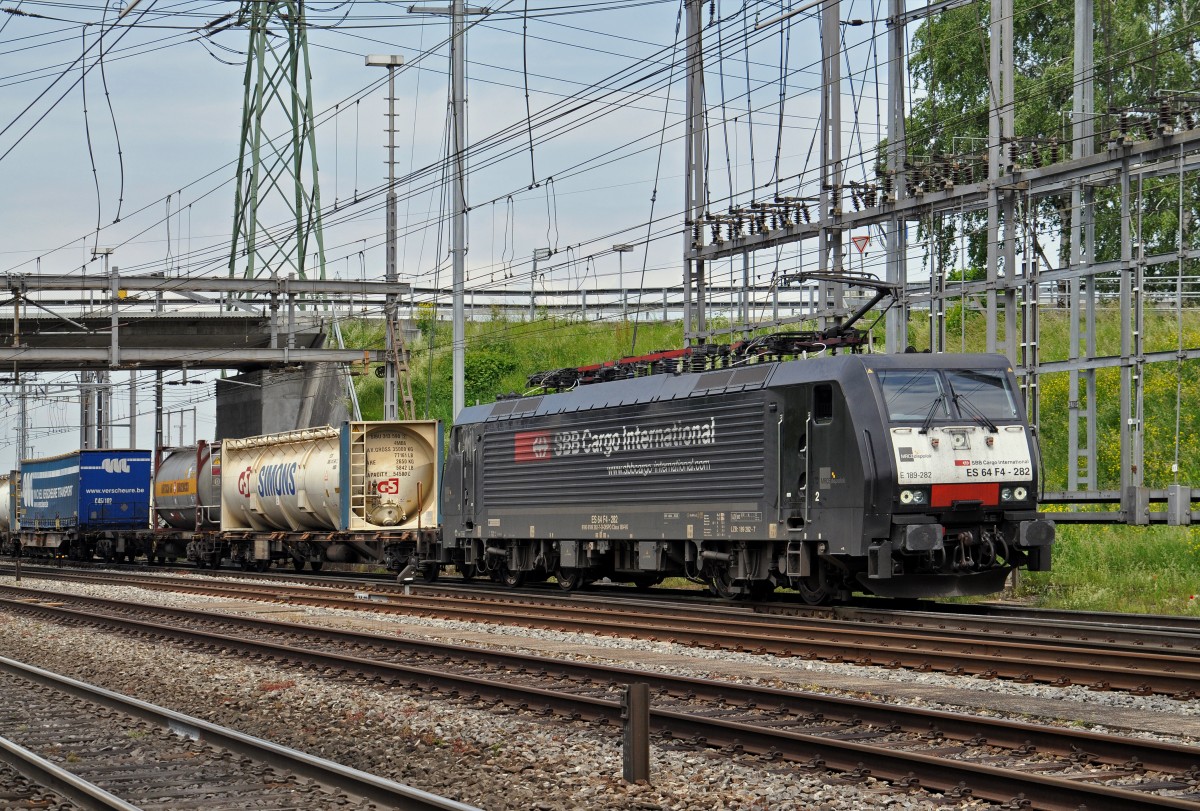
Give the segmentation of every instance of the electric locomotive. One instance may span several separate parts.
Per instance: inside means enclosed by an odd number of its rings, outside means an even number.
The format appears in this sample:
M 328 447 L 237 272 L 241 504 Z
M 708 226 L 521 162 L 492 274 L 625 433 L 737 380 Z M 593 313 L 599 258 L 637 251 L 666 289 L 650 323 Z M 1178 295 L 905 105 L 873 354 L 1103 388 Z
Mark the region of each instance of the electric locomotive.
M 1027 423 L 1013 372 L 1004 356 L 913 353 L 897 355 L 850 354 L 784 362 L 712 347 L 697 347 L 728 355 L 701 371 L 693 353 L 665 353 L 621 362 L 620 368 L 584 367 L 541 384 L 569 390 L 465 408 L 452 429 L 442 485 L 443 538 L 440 563 L 455 563 L 468 576 L 484 573 L 509 584 L 553 576 L 565 590 L 602 577 L 648 586 L 675 575 L 703 583 L 722 596 L 764 596 L 779 587 L 795 589 L 811 604 L 845 599 L 854 591 L 897 597 L 972 595 L 998 592 L 1013 569 L 1048 570 L 1055 525 L 1038 514 L 1039 463 L 1035 432 Z M 609 381 L 578 386 L 583 377 Z

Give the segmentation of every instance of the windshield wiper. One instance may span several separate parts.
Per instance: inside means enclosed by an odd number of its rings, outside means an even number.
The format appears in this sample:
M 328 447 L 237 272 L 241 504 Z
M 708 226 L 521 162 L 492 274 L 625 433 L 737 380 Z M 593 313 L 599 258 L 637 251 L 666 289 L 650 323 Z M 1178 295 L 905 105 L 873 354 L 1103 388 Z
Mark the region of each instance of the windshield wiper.
M 960 412 L 969 412 L 991 433 L 998 433 L 998 428 L 986 414 L 969 400 L 965 395 L 954 393 L 954 399 L 955 405 L 959 408 Z
M 930 408 L 919 432 L 921 434 L 927 434 L 931 426 L 937 409 L 945 400 L 945 393 L 939 393 L 933 402 Z

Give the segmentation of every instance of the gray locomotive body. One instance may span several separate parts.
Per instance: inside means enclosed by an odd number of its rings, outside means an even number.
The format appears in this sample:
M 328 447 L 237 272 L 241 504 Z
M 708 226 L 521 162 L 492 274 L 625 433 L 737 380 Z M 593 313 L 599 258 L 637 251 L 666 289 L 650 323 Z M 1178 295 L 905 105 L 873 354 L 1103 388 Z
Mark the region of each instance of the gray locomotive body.
M 906 355 L 852 355 L 786 362 L 766 362 L 696 374 L 661 374 L 584 386 L 562 393 L 515 399 L 464 409 L 453 429 L 442 483 L 443 563 L 456 563 L 467 575 L 486 573 L 508 583 L 554 575 L 565 589 L 603 577 L 647 586 L 676 575 L 705 583 L 722 596 L 766 594 L 778 587 L 795 588 L 811 603 L 843 598 L 855 590 L 894 596 L 939 596 L 999 591 L 1013 567 L 1048 568 L 1053 525 L 1037 517 L 1037 452 L 1006 360 L 999 356 L 910 354 Z

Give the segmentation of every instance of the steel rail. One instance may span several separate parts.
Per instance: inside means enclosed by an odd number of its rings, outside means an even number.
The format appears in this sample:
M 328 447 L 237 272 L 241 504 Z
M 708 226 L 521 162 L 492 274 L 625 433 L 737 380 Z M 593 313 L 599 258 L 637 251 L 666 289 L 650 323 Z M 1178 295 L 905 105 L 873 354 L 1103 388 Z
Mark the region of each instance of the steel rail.
M 111 691 L 0 656 L 0 669 L 6 672 L 93 703 L 104 705 L 150 723 L 211 744 L 281 769 L 303 775 L 324 784 L 371 801 L 384 803 L 393 808 L 415 811 L 482 811 L 476 807 L 455 801 L 293 749 Z
M 140 811 L 139 807 L 126 802 L 118 797 L 24 748 L 6 738 L 0 737 L 0 759 L 27 779 L 85 808 L 94 809 L 110 809 L 114 811 Z
M 1085 751 L 1116 765 L 1135 758 L 1151 769 L 1184 771 L 1200 765 L 1200 749 L 1162 742 L 1147 743 L 1074 729 L 1052 727 L 989 717 L 918 708 L 799 691 L 638 670 L 619 666 L 589 663 L 412 638 L 405 638 L 276 620 L 173 607 L 137 606 L 138 610 L 146 610 L 178 622 L 197 621 L 270 634 L 301 634 L 321 637 L 348 647 L 370 646 L 432 657 L 453 657 L 497 664 L 514 671 L 554 673 L 576 678 L 605 679 L 614 684 L 641 682 L 664 694 L 697 696 L 745 706 L 778 706 L 793 712 L 818 714 L 837 721 L 852 719 L 883 727 L 899 725 L 903 730 L 936 734 L 963 740 L 982 737 L 992 744 L 1014 748 L 1024 746 L 1035 734 L 1042 741 L 1043 750 L 1066 754 Z M 115 611 L 128 608 L 128 604 L 104 598 L 71 596 L 79 604 Z M 150 633 L 169 633 L 181 629 L 179 625 L 130 620 L 138 624 L 132 629 Z M 30 605 L 23 601 L 11 602 L 0 596 L 0 604 L 18 608 Z M 418 672 L 429 668 L 419 664 Z
M 1074 810 L 1084 803 L 1092 811 L 1100 809 L 1200 808 L 1200 803 L 1084 782 L 1096 779 L 1094 774 L 1074 780 L 957 761 L 890 747 L 880 747 L 657 708 L 651 708 L 651 727 L 660 736 L 691 738 L 701 743 L 781 755 L 791 760 L 860 774 L 867 763 L 871 774 L 911 785 L 914 777 L 920 784 L 938 791 L 953 791 L 966 784 L 975 794 L 1004 802 L 1015 799 L 1014 791 L 1034 800 L 1037 808 Z M 124 628 L 159 637 L 180 638 L 223 650 L 242 650 L 274 660 L 350 671 L 416 690 L 475 696 L 489 695 L 516 706 L 618 724 L 622 711 L 621 702 L 508 683 L 493 679 L 435 671 L 427 665 L 405 665 L 321 652 L 224 634 L 211 634 L 167 625 L 75 612 L 57 605 L 40 605 L 22 601 L 8 604 L 15 609 Z M 1011 734 L 1028 741 L 1030 735 L 1085 736 L 1065 745 L 1073 752 L 1087 752 L 1102 745 L 1122 763 L 1145 751 L 1158 751 L 1149 759 L 1169 771 L 1190 770 L 1200 759 L 1199 749 L 1025 724 Z M 622 671 L 638 681 L 675 681 L 676 688 L 691 681 L 634 671 Z M 932 732 L 953 713 L 927 713 L 926 728 Z M 327 629 L 283 623 L 271 623 L 292 626 L 292 633 L 325 634 Z M 718 683 L 724 692 L 754 691 L 739 685 Z M 968 718 L 977 731 L 996 719 Z M 800 694 L 774 690 L 774 698 L 795 700 Z M 884 711 L 901 716 L 902 708 L 886 705 Z M 366 634 L 376 641 L 394 641 Z
M 1184 696 L 1200 694 L 1200 656 L 1179 652 L 1168 654 L 1116 645 L 1098 647 L 1066 640 L 998 639 L 992 634 L 921 633 L 869 628 L 844 620 L 810 620 L 775 623 L 722 618 L 707 629 L 692 616 L 674 618 L 622 610 L 613 617 L 599 616 L 594 606 L 541 606 L 538 616 L 530 616 L 526 607 L 500 601 L 463 605 L 461 600 L 391 593 L 369 600 L 320 593 L 312 587 L 271 587 L 275 594 L 264 594 L 261 587 L 236 584 L 165 581 L 157 578 L 100 577 L 70 574 L 63 578 L 193 593 L 357 610 L 367 602 L 375 612 L 428 614 L 490 624 L 508 622 L 550 630 L 615 634 L 765 654 L 812 657 L 826 661 L 892 668 L 910 668 L 1061 685 L 1078 684 L 1100 689 Z

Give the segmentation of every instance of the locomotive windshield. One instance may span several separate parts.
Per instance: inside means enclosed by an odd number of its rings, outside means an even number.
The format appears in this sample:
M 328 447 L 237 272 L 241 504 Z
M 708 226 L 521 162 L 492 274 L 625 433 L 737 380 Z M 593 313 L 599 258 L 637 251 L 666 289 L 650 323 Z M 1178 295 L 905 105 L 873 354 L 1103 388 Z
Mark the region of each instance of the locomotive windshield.
M 890 369 L 877 372 L 890 420 L 894 422 L 930 421 L 952 417 L 973 420 L 1011 420 L 1018 416 L 1016 403 L 1006 375 L 1001 371 L 913 369 Z
M 910 421 L 949 416 L 949 402 L 940 373 L 936 370 L 916 370 L 897 369 L 878 371 L 878 378 L 883 390 L 891 421 Z
M 1018 416 L 1015 402 L 1008 384 L 1007 376 L 999 371 L 948 370 L 946 374 L 955 399 L 965 398 L 970 402 L 967 411 L 977 411 L 987 418 L 996 419 L 1013 419 Z

